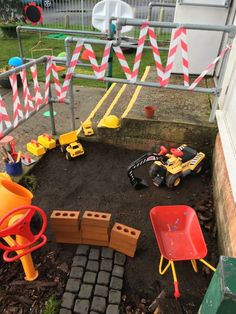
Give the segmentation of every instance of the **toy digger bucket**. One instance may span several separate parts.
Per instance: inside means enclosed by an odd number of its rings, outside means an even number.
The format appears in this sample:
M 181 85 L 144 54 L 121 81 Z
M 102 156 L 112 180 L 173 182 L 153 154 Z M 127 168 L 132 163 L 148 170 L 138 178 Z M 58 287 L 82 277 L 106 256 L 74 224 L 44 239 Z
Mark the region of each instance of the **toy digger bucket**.
M 140 190 L 148 187 L 149 186 L 145 180 L 141 179 L 136 177 L 135 180 L 135 181 L 133 184 L 131 181 L 131 183 L 135 189 L 136 190 Z

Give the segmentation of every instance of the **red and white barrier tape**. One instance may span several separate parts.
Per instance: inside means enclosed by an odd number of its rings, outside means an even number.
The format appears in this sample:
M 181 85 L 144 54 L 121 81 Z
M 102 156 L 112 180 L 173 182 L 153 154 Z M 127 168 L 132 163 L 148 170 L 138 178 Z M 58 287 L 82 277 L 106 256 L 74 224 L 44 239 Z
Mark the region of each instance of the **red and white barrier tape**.
M 226 53 L 228 51 L 232 49 L 232 45 L 227 45 L 221 52 L 217 58 L 211 63 L 207 66 L 205 70 L 197 77 L 191 85 L 190 84 L 189 90 L 193 90 L 200 82 L 204 77 L 215 65 Z
M 108 61 L 111 47 L 112 43 L 110 40 L 106 45 L 104 51 L 101 63 L 101 64 L 99 67 L 98 65 L 96 57 L 91 45 L 89 44 L 84 44 L 84 46 L 87 51 L 88 56 L 94 72 L 97 79 L 102 80 L 104 79 L 106 69 L 108 65 Z
M 28 118 L 29 116 L 30 111 L 34 111 L 35 109 L 32 100 L 29 90 L 27 80 L 27 74 L 26 69 L 23 69 L 20 73 L 21 78 L 23 86 L 23 95 L 24 101 L 25 117 Z
M 71 80 L 76 66 L 83 46 L 83 41 L 79 39 L 77 43 L 71 59 L 69 66 L 67 70 L 66 76 L 61 90 L 61 94 L 59 98 L 60 103 L 61 102 L 64 102 L 68 91 L 69 90 L 70 82 Z
M 5 130 L 11 127 L 12 125 L 10 121 L 9 115 L 8 114 L 3 100 L 0 94 L 0 138 L 2 138 Z M 4 127 L 4 123 L 6 127 L 5 129 Z
M 49 95 L 50 81 L 52 69 L 52 57 L 48 57 L 46 66 L 45 77 L 45 91 L 44 100 L 44 104 L 48 104 L 49 99 Z
M 15 74 L 13 74 L 9 77 L 12 89 L 13 101 L 13 126 L 16 127 L 20 121 L 21 120 L 25 117 L 24 116 L 20 102 L 19 96 L 18 94 L 17 79 L 17 75 Z
M 43 98 L 42 96 L 40 87 L 38 81 L 37 69 L 36 65 L 34 65 L 29 69 L 31 70 L 34 86 L 34 91 L 35 95 L 34 97 L 35 105 L 35 109 L 38 111 L 40 107 L 43 103 Z

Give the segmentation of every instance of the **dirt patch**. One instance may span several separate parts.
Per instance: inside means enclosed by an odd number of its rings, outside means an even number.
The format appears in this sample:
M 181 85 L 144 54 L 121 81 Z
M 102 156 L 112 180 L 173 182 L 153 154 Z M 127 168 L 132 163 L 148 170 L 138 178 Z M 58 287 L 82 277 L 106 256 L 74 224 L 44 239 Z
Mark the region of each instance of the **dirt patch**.
M 123 305 L 124 313 L 133 313 L 132 309 L 140 307 L 140 300 L 145 298 L 144 310 L 164 288 L 167 292 L 166 300 L 173 302 L 173 285 L 170 270 L 163 276 L 159 275 L 157 266 L 159 261 L 160 255 L 149 217 L 149 212 L 152 207 L 157 205 L 186 204 L 200 211 L 205 209 L 209 212 L 213 212 L 212 192 L 210 172 L 207 168 L 197 177 L 188 176 L 177 189 L 171 190 L 164 187 L 158 188 L 153 186 L 148 175 L 149 164 L 137 170 L 138 176 L 146 179 L 150 184 L 149 188 L 137 192 L 131 187 L 126 173 L 127 167 L 133 160 L 140 156 L 141 152 L 122 149 L 112 146 L 96 143 L 83 142 L 86 154 L 81 158 L 68 162 L 59 150 L 50 151 L 34 168 L 33 173 L 37 179 L 37 189 L 33 202 L 37 206 L 42 207 L 49 216 L 53 209 L 83 210 L 87 209 L 108 212 L 112 213 L 113 221 L 119 222 L 140 229 L 142 232 L 135 258 L 129 258 L 126 264 Z M 20 263 L 7 264 L 0 261 L 0 313 L 17 313 L 6 310 L 10 307 L 25 307 L 24 313 L 39 313 L 47 299 L 54 293 L 59 300 L 63 292 L 75 246 L 71 245 L 59 245 L 55 243 L 50 226 L 46 230 L 49 241 L 43 250 L 33 253 L 33 258 L 40 272 L 39 281 L 56 283 L 56 286 L 42 287 L 36 287 L 32 289 L 22 289 L 22 286 L 14 285 L 14 281 L 23 279 L 23 276 Z M 200 304 L 208 285 L 210 278 L 202 275 L 201 264 L 199 273 L 194 273 L 190 262 L 177 262 L 176 266 L 180 287 L 181 297 L 179 303 L 181 311 L 185 313 L 197 313 Z M 216 240 L 212 236 L 212 228 L 202 226 L 208 249 L 207 260 L 215 265 L 217 254 Z M 3 297 L 12 294 L 24 300 L 16 300 L 11 297 Z M 171 304 L 167 313 L 176 313 Z M 31 302 L 27 306 L 26 301 Z

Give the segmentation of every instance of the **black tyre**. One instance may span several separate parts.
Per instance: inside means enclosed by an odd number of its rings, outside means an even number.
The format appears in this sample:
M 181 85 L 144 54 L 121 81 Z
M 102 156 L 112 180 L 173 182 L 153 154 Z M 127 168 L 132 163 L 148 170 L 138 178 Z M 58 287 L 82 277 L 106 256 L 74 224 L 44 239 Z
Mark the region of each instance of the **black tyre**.
M 62 145 L 60 147 L 61 152 L 64 153 L 66 152 L 66 147 Z
M 72 160 L 72 157 L 71 156 L 67 151 L 65 155 L 65 156 L 67 160 L 70 160 L 68 161 Z
M 193 171 L 193 174 L 196 175 L 197 175 L 202 171 L 203 167 L 203 163 L 201 162 L 200 162 Z
M 170 174 L 168 176 L 167 174 L 166 181 L 166 186 L 169 188 L 173 188 L 179 186 L 180 182 L 181 182 L 181 178 L 179 174 L 174 174 L 176 175 Z
M 150 166 L 149 171 L 149 176 L 153 179 L 157 176 L 159 167 L 157 164 L 154 163 Z

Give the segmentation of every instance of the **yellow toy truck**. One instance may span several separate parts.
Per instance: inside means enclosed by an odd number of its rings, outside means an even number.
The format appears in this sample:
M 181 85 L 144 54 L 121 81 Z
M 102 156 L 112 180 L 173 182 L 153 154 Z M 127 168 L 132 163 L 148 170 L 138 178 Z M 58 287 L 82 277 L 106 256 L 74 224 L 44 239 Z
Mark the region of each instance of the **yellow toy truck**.
M 74 158 L 84 154 L 84 150 L 82 146 L 78 141 L 77 135 L 77 131 L 71 131 L 73 132 L 66 133 L 59 136 L 59 142 L 61 150 L 64 153 L 67 160 L 71 160 Z

